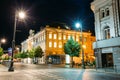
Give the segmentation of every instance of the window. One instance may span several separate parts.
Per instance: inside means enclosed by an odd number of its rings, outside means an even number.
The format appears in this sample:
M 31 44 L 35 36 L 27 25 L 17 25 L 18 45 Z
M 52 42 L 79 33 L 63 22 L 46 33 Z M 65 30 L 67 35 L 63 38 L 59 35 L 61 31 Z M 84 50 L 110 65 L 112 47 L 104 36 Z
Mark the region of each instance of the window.
M 108 26 L 104 28 L 104 36 L 105 34 L 104 39 L 109 39 L 110 37 L 110 28 Z
M 109 16 L 109 8 L 107 8 L 106 11 L 106 16 Z
M 57 47 L 57 43 L 55 41 L 54 43 L 54 48 L 56 48 Z
M 49 39 L 52 39 L 52 33 L 49 33 Z
M 66 40 L 66 35 L 63 35 L 63 39 Z
M 52 47 L 52 42 L 49 42 L 49 47 Z
M 101 16 L 103 19 L 105 17 L 105 13 L 103 9 L 102 11 Z
M 60 32 L 59 35 L 58 39 L 61 40 L 62 38 L 62 34 Z
M 68 35 L 68 39 L 70 39 L 70 35 Z
M 62 42 L 59 42 L 59 48 L 62 48 Z
M 75 39 L 74 34 L 72 37 L 74 41 Z
M 54 39 L 57 39 L 57 34 L 54 34 Z
M 80 36 L 76 35 L 76 41 L 79 41 L 79 37 Z

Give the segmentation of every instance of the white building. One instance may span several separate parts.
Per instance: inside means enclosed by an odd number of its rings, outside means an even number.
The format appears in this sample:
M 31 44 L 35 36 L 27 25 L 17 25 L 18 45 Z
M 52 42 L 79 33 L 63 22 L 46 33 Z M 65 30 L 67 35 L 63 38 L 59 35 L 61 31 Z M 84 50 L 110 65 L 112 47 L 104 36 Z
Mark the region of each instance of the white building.
M 95 51 L 96 59 L 96 64 L 97 62 L 96 66 L 99 67 L 112 67 L 116 66 L 118 70 L 119 68 L 120 70 L 120 0 L 94 0 L 91 4 L 91 9 L 93 10 L 95 18 L 95 28 L 96 42 L 93 43 L 93 46 Z

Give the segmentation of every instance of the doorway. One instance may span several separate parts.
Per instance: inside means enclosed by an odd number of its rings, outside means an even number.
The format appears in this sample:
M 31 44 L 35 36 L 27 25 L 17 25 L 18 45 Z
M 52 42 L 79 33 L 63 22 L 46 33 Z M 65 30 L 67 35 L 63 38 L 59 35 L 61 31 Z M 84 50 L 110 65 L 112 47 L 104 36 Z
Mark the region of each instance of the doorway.
M 111 53 L 102 53 L 102 67 L 113 67 L 113 54 Z

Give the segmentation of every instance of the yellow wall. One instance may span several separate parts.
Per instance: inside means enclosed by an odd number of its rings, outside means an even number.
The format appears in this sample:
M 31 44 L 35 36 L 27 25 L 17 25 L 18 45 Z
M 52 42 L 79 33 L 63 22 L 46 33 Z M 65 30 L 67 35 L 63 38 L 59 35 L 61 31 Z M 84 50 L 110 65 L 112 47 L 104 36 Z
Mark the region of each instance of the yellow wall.
M 80 36 L 81 35 L 80 31 L 69 30 L 57 28 L 54 28 L 46 27 L 46 56 L 51 55 L 64 55 L 64 50 L 63 49 L 64 43 L 66 43 L 68 39 L 68 36 L 72 36 L 71 35 L 75 38 L 73 39 L 76 40 L 78 35 L 79 40 L 78 38 L 78 41 L 81 45 Z M 84 32 L 82 33 L 83 35 L 83 40 L 82 38 L 83 42 L 83 46 L 84 45 L 87 47 L 84 49 L 84 53 L 85 57 L 84 58 L 86 62 L 87 59 L 91 62 L 94 57 L 94 52 L 92 48 L 92 44 L 95 40 L 95 37 L 90 35 L 92 34 L 89 32 Z M 74 57 L 75 64 L 76 63 L 81 62 L 81 54 L 80 57 Z M 61 42 L 62 42 L 62 48 L 59 48 L 59 47 L 58 43 Z M 54 41 L 55 42 L 57 43 L 57 47 L 55 49 L 54 45 Z M 52 42 L 52 47 L 49 47 L 49 42 Z M 48 34 L 52 34 L 52 38 L 50 40 L 49 37 L 50 35 Z M 56 39 L 54 39 L 54 34 L 58 35 L 57 36 Z M 66 39 L 65 40 L 63 39 L 64 35 L 66 35 Z M 59 40 L 60 35 L 58 34 L 61 34 L 61 40 Z

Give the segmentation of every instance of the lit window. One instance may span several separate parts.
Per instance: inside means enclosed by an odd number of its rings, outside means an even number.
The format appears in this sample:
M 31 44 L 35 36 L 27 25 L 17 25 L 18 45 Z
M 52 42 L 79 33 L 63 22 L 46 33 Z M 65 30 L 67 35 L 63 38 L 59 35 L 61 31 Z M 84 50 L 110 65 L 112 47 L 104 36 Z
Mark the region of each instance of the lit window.
M 49 42 L 49 47 L 52 47 L 52 42 Z
M 54 48 L 56 48 L 57 47 L 57 43 L 55 41 L 54 43 Z
M 109 39 L 110 37 L 110 28 L 108 26 L 104 28 L 104 36 L 105 34 L 104 39 Z
M 66 40 L 66 35 L 63 35 L 63 39 Z
M 57 39 L 61 40 L 62 36 L 60 32 L 59 34 L 59 38 Z
M 62 42 L 59 42 L 59 48 L 62 48 Z
M 49 33 L 49 39 L 52 39 L 52 33 Z
M 54 39 L 57 39 L 57 34 L 54 34 Z
M 77 34 L 76 39 L 76 41 L 79 41 L 79 36 Z
M 75 40 L 75 38 L 76 37 L 72 36 L 73 40 Z
M 68 35 L 68 39 L 70 39 L 70 35 Z

